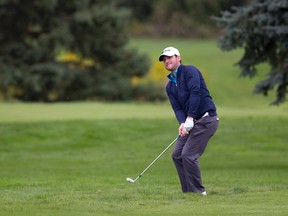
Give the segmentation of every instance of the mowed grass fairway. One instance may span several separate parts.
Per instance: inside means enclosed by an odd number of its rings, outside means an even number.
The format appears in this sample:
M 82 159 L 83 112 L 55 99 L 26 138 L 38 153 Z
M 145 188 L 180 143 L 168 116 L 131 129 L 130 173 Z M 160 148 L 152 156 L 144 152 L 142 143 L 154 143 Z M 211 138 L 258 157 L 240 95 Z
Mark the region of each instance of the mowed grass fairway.
M 178 125 L 175 119 L 169 103 L 101 103 L 95 102 L 42 104 L 28 103 L 0 103 L 0 216 L 68 216 L 143 215 L 147 216 L 228 215 L 257 215 L 261 216 L 288 215 L 288 104 L 277 107 L 268 105 L 273 99 L 273 93 L 266 98 L 260 95 L 253 95 L 251 92 L 257 80 L 239 79 L 238 69 L 232 66 L 241 56 L 241 51 L 223 53 L 216 47 L 216 41 L 171 40 L 157 40 L 137 39 L 130 44 L 139 48 L 141 52 L 146 53 L 152 58 L 156 58 L 164 47 L 172 45 L 177 46 L 183 54 L 184 62 L 196 64 L 203 72 L 217 106 L 220 119 L 219 129 L 210 142 L 200 162 L 204 184 L 208 193 L 206 197 L 193 194 L 182 194 L 177 174 L 171 158 L 172 147 L 134 184 L 126 183 L 126 177 L 136 178 L 176 137 Z M 259 66 L 267 69 L 267 64 Z
M 207 197 L 181 193 L 177 176 L 171 157 L 172 148 L 153 165 L 137 183 L 133 184 L 126 183 L 126 177 L 136 178 L 147 166 L 176 136 L 177 123 L 171 113 L 169 104 L 118 104 L 120 112 L 123 108 L 129 111 L 124 118 L 111 111 L 111 107 L 117 108 L 117 104 L 80 103 L 75 105 L 75 113 L 71 112 L 73 104 L 66 104 L 68 113 L 65 120 L 55 120 L 53 116 L 59 116 L 58 110 L 64 109 L 65 104 L 43 105 L 28 104 L 20 105 L 31 109 L 28 114 L 25 109 L 17 109 L 18 104 L 0 104 L 1 112 L 14 110 L 15 118 L 10 114 L 10 121 L 0 123 L 0 160 L 1 164 L 0 177 L 0 215 L 150 215 L 287 215 L 288 209 L 288 170 L 287 165 L 288 121 L 286 108 L 278 108 L 279 112 L 269 117 L 269 108 L 253 115 L 252 111 L 246 111 L 247 115 L 228 112 L 220 109 L 220 124 L 218 132 L 212 139 L 200 162 L 204 183 L 208 193 Z M 37 120 L 33 114 L 45 111 L 45 115 L 52 116 L 51 120 Z M 86 112 L 90 109 L 92 119 L 74 120 L 78 115 L 82 115 L 81 111 Z M 27 122 L 20 118 L 21 115 L 26 116 Z M 114 114 L 115 118 L 104 118 Z M 144 113 L 141 107 L 145 107 Z

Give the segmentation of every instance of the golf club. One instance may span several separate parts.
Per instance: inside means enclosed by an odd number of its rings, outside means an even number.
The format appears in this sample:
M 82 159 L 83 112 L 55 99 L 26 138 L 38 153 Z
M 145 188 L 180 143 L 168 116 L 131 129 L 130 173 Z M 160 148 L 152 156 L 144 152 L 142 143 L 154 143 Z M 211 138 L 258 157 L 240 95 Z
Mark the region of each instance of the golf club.
M 180 135 L 171 142 L 173 143 L 171 143 L 156 157 L 147 167 L 140 175 L 138 175 L 136 179 L 133 179 L 128 177 L 127 176 L 126 181 L 130 183 L 134 183 L 149 169 L 163 154 L 177 141 L 180 137 Z

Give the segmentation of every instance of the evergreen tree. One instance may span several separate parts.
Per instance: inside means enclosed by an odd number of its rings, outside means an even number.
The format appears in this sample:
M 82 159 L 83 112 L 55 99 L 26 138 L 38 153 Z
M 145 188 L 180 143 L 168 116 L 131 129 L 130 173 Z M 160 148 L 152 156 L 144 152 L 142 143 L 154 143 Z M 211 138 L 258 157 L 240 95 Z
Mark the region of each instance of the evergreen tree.
M 108 4 L 99 0 L 73 0 L 69 1 L 61 0 L 44 1 L 32 0 L 23 1 L 19 0 L 0 0 L 0 89 L 6 97 L 12 96 L 25 101 L 47 101 L 76 100 L 95 98 L 114 100 L 125 100 L 131 97 L 133 89 L 130 83 L 130 79 L 133 75 L 142 76 L 148 71 L 149 62 L 147 57 L 140 55 L 134 50 L 127 48 L 128 37 L 127 30 L 129 19 L 129 12 L 123 9 L 116 8 L 113 4 Z M 60 62 L 55 59 L 60 50 L 74 52 L 83 59 L 89 59 L 91 64 L 78 64 L 74 62 Z
M 270 65 L 270 69 L 267 74 L 266 78 L 258 83 L 255 88 L 255 92 L 267 95 L 270 90 L 276 88 L 277 93 L 276 98 L 273 104 L 279 104 L 287 100 L 286 99 L 288 82 L 288 0 L 254 0 L 249 5 L 241 7 L 234 7 L 229 11 L 223 12 L 221 17 L 216 18 L 219 24 L 224 27 L 224 34 L 219 42 L 220 48 L 224 50 L 231 50 L 244 47 L 244 54 L 240 61 L 237 63 L 241 69 L 241 75 L 244 76 L 253 77 L 257 74 L 257 70 L 256 66 L 261 63 L 266 62 Z

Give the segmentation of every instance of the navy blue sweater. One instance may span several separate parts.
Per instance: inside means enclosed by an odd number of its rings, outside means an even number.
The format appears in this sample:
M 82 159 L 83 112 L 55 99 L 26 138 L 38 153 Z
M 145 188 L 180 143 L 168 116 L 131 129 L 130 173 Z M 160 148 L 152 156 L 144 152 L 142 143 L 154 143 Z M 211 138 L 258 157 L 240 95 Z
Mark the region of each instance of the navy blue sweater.
M 177 119 L 180 124 L 185 122 L 187 116 L 191 116 L 195 119 L 201 118 L 207 111 L 212 116 L 217 116 L 216 108 L 208 90 L 202 75 L 200 71 L 196 67 L 192 66 L 185 66 L 181 64 L 178 68 L 177 72 L 176 83 L 170 80 L 166 86 L 166 91 L 175 114 Z

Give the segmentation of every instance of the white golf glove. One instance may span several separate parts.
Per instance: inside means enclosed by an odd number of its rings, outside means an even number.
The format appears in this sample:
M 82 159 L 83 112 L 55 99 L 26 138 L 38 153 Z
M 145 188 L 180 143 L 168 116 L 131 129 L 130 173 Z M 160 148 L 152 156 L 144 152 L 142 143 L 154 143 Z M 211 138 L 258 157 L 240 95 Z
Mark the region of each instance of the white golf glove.
M 194 121 L 192 117 L 187 117 L 185 122 L 184 125 L 184 130 L 188 133 L 189 133 L 191 129 L 192 129 L 194 125 Z

